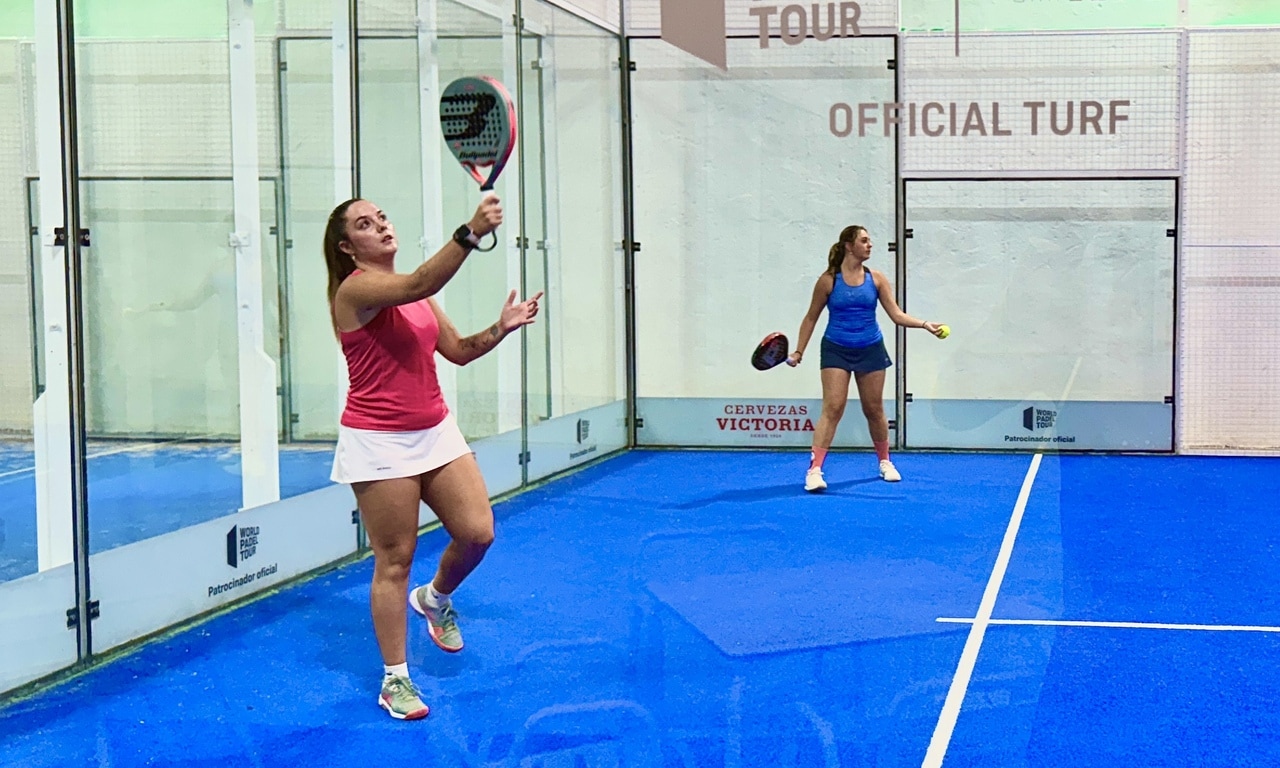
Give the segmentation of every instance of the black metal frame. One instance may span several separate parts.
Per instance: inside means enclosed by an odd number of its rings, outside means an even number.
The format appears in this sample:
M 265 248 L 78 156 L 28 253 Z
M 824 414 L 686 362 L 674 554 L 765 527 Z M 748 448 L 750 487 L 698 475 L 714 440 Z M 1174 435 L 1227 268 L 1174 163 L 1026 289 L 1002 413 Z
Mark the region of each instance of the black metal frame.
M 637 411 L 636 311 L 635 284 L 635 255 L 640 249 L 635 240 L 634 174 L 631 73 L 636 69 L 630 54 L 631 40 L 662 40 L 661 36 L 652 34 L 627 34 L 624 26 L 622 36 L 623 53 L 621 63 L 622 72 L 623 134 L 623 162 L 625 294 L 627 387 L 626 398 L 629 449 L 639 447 L 638 429 L 641 425 Z M 897 302 L 905 308 L 905 271 L 901 243 L 905 226 L 903 183 L 901 172 L 902 145 L 900 132 L 894 132 L 895 213 L 895 228 L 897 232 Z M 860 39 L 891 39 L 893 43 L 894 97 L 899 102 L 901 89 L 901 35 L 888 33 L 859 34 Z M 904 383 L 900 381 L 896 388 L 896 417 L 890 425 L 894 433 L 895 448 L 903 446 Z M 645 445 L 645 449 L 664 450 L 689 450 L 710 449 L 712 446 L 673 446 Z M 903 356 L 905 348 L 905 329 L 897 328 L 897 356 Z M 726 40 L 747 40 L 760 39 L 758 35 L 728 34 Z M 759 450 L 754 448 L 718 446 L 714 450 Z M 782 40 L 781 35 L 770 34 L 769 40 Z M 902 366 L 898 366 L 898 378 L 903 376 Z
M 60 83 L 62 107 L 60 111 L 63 172 L 63 228 L 68 267 L 65 275 L 67 294 L 69 361 L 68 371 L 70 394 L 73 542 L 76 594 L 75 610 L 78 657 L 82 660 L 92 655 L 92 605 L 89 550 L 88 488 L 85 426 L 84 318 L 80 279 L 82 262 L 79 187 L 79 158 L 76 85 L 75 78 L 75 35 L 72 0 L 57 0 Z
M 1094 181 L 1161 181 L 1174 183 L 1171 390 L 1165 402 L 1170 405 L 1170 447 L 1167 449 L 1128 450 L 1128 449 L 1049 448 L 965 449 L 918 448 L 932 452 L 1176 455 L 1178 451 L 1177 392 L 1179 386 L 1178 349 L 1180 259 L 1181 262 L 1181 177 L 1175 173 L 1125 174 L 1125 175 L 1053 175 L 1052 173 L 1005 176 L 955 174 L 956 175 L 900 176 L 902 188 L 903 227 L 906 228 L 906 184 L 923 182 L 1094 182 Z M 902 261 L 902 283 L 906 278 L 906 252 L 905 238 L 899 248 Z M 901 375 L 904 388 L 899 395 L 905 398 L 905 347 Z M 913 450 L 903 442 L 902 449 Z
M 275 224 L 277 243 L 276 254 L 279 276 L 277 290 L 279 304 L 278 309 L 281 337 L 278 341 L 281 364 L 281 374 L 285 381 L 280 397 L 281 427 L 278 440 L 282 443 L 293 443 L 290 420 L 291 404 L 291 391 L 288 383 L 287 314 L 287 296 L 283 289 L 286 283 L 287 253 L 284 207 L 284 180 L 273 176 L 259 176 L 259 183 L 271 183 L 276 214 Z M 224 182 L 229 184 L 233 181 L 231 176 L 202 176 L 160 175 L 156 176 L 80 176 L 79 183 L 94 182 Z M 37 396 L 45 389 L 41 377 L 43 362 L 40 358 L 41 346 L 38 342 L 38 318 L 33 313 L 31 326 L 33 358 L 33 390 Z M 37 246 L 32 242 L 28 250 L 28 293 L 33 309 L 36 305 L 37 284 L 35 279 L 38 262 Z M 32 193 L 40 178 L 28 176 L 24 179 L 26 188 L 27 220 L 34 228 L 35 214 L 39 204 Z M 135 437 L 145 439 L 180 439 L 185 436 L 165 433 L 134 433 Z M 86 438 L 97 440 L 120 440 L 125 439 L 103 434 L 88 435 L 86 424 Z
M 638 441 L 636 338 L 635 255 L 639 248 L 635 240 L 634 159 L 631 74 L 636 67 L 631 57 L 631 38 L 623 34 L 620 39 L 620 71 L 622 131 L 623 227 L 624 310 L 626 421 L 628 448 L 636 448 Z

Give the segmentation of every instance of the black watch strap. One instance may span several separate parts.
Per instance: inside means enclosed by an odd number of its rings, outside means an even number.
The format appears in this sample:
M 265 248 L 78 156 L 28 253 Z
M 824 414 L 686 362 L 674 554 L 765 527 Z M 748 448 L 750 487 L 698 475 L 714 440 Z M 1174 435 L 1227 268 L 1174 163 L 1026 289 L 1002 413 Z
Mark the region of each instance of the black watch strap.
M 478 248 L 482 238 L 474 234 L 467 225 L 464 224 L 458 228 L 453 235 L 453 239 L 465 248 Z

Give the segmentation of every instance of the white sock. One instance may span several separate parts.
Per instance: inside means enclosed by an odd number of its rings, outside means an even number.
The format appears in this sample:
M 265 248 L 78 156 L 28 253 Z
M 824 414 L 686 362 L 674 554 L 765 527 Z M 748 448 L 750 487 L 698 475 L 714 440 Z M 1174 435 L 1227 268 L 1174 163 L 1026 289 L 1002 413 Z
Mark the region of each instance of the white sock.
M 449 603 L 451 598 L 451 593 L 442 593 L 437 590 L 432 582 L 427 585 L 424 595 L 424 600 L 427 605 L 434 608 L 440 608 Z
M 384 677 L 397 676 L 405 678 L 409 678 L 409 671 L 406 663 L 390 666 L 384 664 Z

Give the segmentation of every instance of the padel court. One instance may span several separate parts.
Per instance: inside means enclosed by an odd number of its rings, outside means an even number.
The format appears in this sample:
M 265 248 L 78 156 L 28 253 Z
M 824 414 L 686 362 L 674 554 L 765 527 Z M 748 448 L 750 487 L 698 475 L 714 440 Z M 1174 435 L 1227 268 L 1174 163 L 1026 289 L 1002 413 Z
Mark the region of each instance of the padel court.
M 1280 216 L 1280 151 L 1280 5 L 1273 0 L 875 0 L 777 5 L 736 0 L 10 0 L 0 10 L 0 525 L 0 768 L 258 768 L 404 766 L 443 768 L 1134 768 L 1280 766 Z M 433 411 L 437 389 L 474 454 L 497 517 L 493 546 L 472 484 L 459 548 L 423 502 L 410 584 L 423 585 L 458 550 L 488 554 L 452 594 L 465 647 L 457 654 L 410 609 L 406 676 L 384 585 L 404 576 L 380 531 L 377 600 L 368 505 L 330 477 L 350 429 L 351 359 L 345 351 L 338 289 L 362 264 L 406 276 L 459 334 L 415 337 L 438 353 L 420 388 L 359 397 L 380 412 Z M 848 347 L 849 395 L 823 362 L 823 340 Z M 370 467 L 399 482 L 398 458 L 371 448 Z M 415 362 L 377 338 L 367 348 L 397 368 Z M 397 509 L 398 552 L 412 538 L 408 495 Z
M 1274 658 L 1280 647 L 1280 580 L 1273 565 L 1280 524 L 1266 514 L 1280 490 L 1276 459 L 902 453 L 894 456 L 904 481 L 884 484 L 867 452 L 831 454 L 824 494 L 802 492 L 803 454 L 754 451 L 629 451 L 497 505 L 497 540 L 487 559 L 456 599 L 468 646 L 454 657 L 435 650 L 421 623 L 411 622 L 409 663 L 432 711 L 422 728 L 407 729 L 374 706 L 368 671 L 379 663 L 367 623 L 370 560 L 329 572 L 152 644 L 1 713 L 5 766 L 334 766 L 396 763 L 453 766 L 915 766 L 964 766 L 1267 765 L 1280 758 L 1280 692 Z M 440 530 L 422 536 L 412 579 L 426 578 L 447 538 Z

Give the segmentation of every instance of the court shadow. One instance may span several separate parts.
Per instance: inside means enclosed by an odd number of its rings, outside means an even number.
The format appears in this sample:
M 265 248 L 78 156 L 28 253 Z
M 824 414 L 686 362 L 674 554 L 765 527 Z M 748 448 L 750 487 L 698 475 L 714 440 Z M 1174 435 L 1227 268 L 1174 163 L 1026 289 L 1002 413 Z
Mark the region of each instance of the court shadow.
M 878 475 L 869 477 L 831 483 L 822 494 L 811 494 L 805 491 L 802 484 L 793 482 L 784 485 L 746 488 L 722 492 L 706 498 L 690 500 L 679 504 L 665 504 L 660 509 L 683 510 L 698 509 L 718 503 L 746 503 L 784 499 L 810 495 L 827 495 L 866 484 L 882 482 Z
M 813 495 L 840 495 L 840 491 L 851 489 L 860 486 L 876 484 L 883 482 L 879 476 L 871 476 L 869 477 L 832 483 L 829 483 L 828 487 L 823 492 Z

